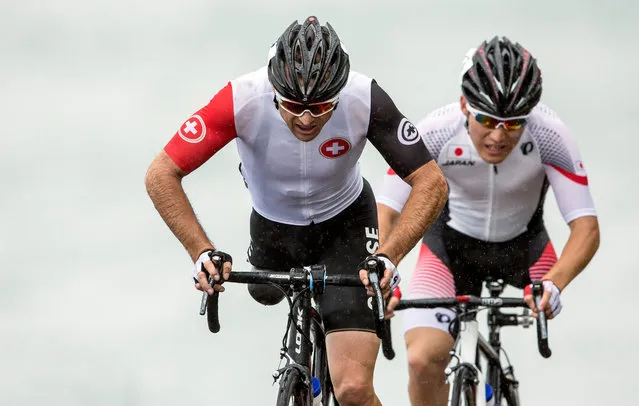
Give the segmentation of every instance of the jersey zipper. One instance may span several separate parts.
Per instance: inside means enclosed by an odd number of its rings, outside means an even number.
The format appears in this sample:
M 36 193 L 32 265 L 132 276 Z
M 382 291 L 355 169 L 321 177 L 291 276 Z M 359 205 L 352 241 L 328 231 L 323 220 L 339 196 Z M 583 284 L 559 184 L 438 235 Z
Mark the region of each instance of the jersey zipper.
M 493 210 L 494 197 L 495 181 L 495 176 L 497 172 L 497 167 L 492 163 L 489 168 L 489 185 L 488 205 L 485 234 L 485 239 L 489 241 L 491 237 Z
M 301 183 L 303 195 L 303 204 L 302 211 L 307 219 L 312 221 L 311 215 L 311 211 L 309 207 L 308 197 L 309 193 L 308 187 L 307 168 L 308 164 L 307 159 L 307 154 L 306 143 L 302 141 L 301 152 Z

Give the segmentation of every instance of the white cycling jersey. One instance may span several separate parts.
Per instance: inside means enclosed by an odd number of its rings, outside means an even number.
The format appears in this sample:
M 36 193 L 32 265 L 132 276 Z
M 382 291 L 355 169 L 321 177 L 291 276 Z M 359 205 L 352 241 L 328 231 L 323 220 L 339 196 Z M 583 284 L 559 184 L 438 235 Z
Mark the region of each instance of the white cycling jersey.
M 424 118 L 417 127 L 430 153 L 441 168 L 448 182 L 449 192 L 446 210 L 448 226 L 464 234 L 483 241 L 498 242 L 510 240 L 526 231 L 534 215 L 542 208 L 548 185 L 552 186 L 559 208 L 567 223 L 581 216 L 596 215 L 592 198 L 589 191 L 587 177 L 575 140 L 569 130 L 554 112 L 541 103 L 532 111 L 520 141 L 507 158 L 501 164 L 490 164 L 480 158 L 466 128 L 466 119 L 461 110 L 459 103 L 453 103 L 436 110 Z M 377 201 L 401 212 L 411 189 L 402 179 L 389 170 L 381 190 L 377 194 Z
M 355 201 L 362 191 L 363 183 L 358 161 L 368 138 L 395 170 L 405 176 L 432 159 L 415 128 L 397 109 L 390 98 L 371 77 L 351 71 L 346 87 L 340 92 L 338 105 L 316 138 L 308 142 L 299 141 L 290 131 L 275 105 L 273 89 L 268 80 L 267 67 L 262 68 L 231 81 L 213 97 L 210 102 L 185 121 L 165 148 L 166 153 L 186 173 L 193 171 L 233 139 L 237 139 L 237 147 L 241 162 L 241 171 L 249 190 L 254 210 L 269 220 L 290 225 L 304 225 L 321 222 L 334 217 Z
M 346 87 L 341 93 L 339 105 L 319 135 L 310 142 L 302 142 L 294 137 L 274 107 L 272 86 L 268 83 L 266 68 L 258 71 L 231 82 L 233 89 L 237 131 L 244 135 L 237 140 L 238 152 L 242 162 L 241 170 L 252 196 L 253 206 L 258 213 L 273 221 L 296 225 L 304 225 L 312 221 L 320 222 L 332 217 L 350 205 L 359 195 L 364 185 L 357 162 L 364 148 L 369 117 L 370 89 L 370 78 L 352 73 Z M 356 107 L 351 109 L 345 107 L 349 105 Z M 345 111 L 352 111 L 348 116 Z

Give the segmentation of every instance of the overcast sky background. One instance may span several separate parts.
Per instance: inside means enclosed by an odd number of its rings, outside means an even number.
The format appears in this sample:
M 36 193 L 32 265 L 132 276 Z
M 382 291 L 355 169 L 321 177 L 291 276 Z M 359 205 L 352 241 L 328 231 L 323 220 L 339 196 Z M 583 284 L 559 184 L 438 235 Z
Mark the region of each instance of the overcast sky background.
M 434 108 L 459 99 L 458 75 L 463 56 L 470 47 L 499 33 L 520 42 L 537 57 L 544 74 L 544 102 L 557 111 L 578 139 L 601 223 L 602 245 L 590 267 L 563 293 L 564 311 L 550 326 L 551 359 L 541 359 L 536 350 L 534 329 L 504 331 L 503 338 L 516 371 L 525 405 L 580 405 L 625 404 L 634 397 L 637 333 L 634 311 L 639 262 L 636 255 L 637 200 L 637 78 L 639 31 L 639 4 L 635 1 L 349 1 L 159 1 L 1 0 L 0 5 L 0 173 L 0 405 L 273 405 L 277 391 L 271 385 L 287 308 L 265 308 L 250 300 L 243 286 L 229 286 L 221 301 L 221 333 L 212 336 L 198 313 L 200 296 L 192 289 L 190 259 L 154 210 L 142 183 L 147 166 L 186 118 L 206 103 L 227 81 L 264 65 L 269 47 L 290 22 L 314 14 L 333 25 L 350 52 L 352 68 L 375 78 L 414 123 Z M 219 247 L 235 256 L 237 268 L 243 269 L 248 238 L 249 197 L 237 170 L 238 158 L 234 142 L 185 180 L 185 187 L 205 228 Z M 374 383 L 385 405 L 408 405 L 406 361 L 400 322 L 393 323 L 397 357 L 392 363 L 380 356 Z M 547 200 L 547 226 L 559 252 L 569 233 L 550 194 Z M 380 184 L 386 164 L 370 145 L 362 157 L 362 172 L 376 189 Z M 416 260 L 415 250 L 400 265 L 406 287 Z

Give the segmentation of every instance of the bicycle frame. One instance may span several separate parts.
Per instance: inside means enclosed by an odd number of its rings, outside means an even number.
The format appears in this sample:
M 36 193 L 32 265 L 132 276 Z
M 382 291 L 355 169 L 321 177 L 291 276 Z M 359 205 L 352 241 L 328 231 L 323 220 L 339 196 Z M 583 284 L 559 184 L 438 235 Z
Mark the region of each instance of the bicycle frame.
M 498 309 L 490 309 L 488 315 L 489 341 L 479 332 L 479 323 L 472 313 L 464 313 L 459 318 L 459 332 L 454 348 L 451 352 L 451 363 L 456 360 L 458 365 L 463 364 L 473 369 L 476 379 L 475 403 L 479 406 L 486 404 L 485 384 L 487 383 L 492 386 L 495 399 L 499 399 L 503 396 L 502 389 L 502 380 L 511 378 L 506 375 L 500 358 L 501 344 L 499 331 L 502 325 L 521 325 L 526 328 L 533 323 L 532 316 L 501 313 Z M 480 356 L 486 360 L 486 370 L 484 373 L 480 368 Z M 450 366 L 447 370 L 447 376 L 451 377 L 452 371 Z M 453 389 L 451 384 L 449 399 Z
M 276 380 L 292 368 L 296 368 L 305 376 L 306 382 L 310 387 L 310 377 L 314 376 L 320 380 L 324 399 L 326 402 L 328 396 L 333 396 L 332 389 L 332 382 L 330 376 L 326 354 L 325 339 L 325 333 L 319 309 L 315 302 L 315 296 L 310 290 L 306 289 L 298 293 L 293 299 L 292 320 L 295 324 L 294 328 L 288 327 L 287 347 L 282 349 L 281 356 L 287 363 L 272 374 Z M 377 335 L 382 341 L 382 351 L 389 360 L 395 356 L 390 339 L 390 325 L 389 321 L 383 321 L 385 308 L 382 301 L 377 298 L 382 296 L 379 287 L 379 279 L 374 270 L 378 263 L 365 265 L 370 272 L 369 277 L 378 296 L 373 296 L 372 307 L 378 309 L 379 313 L 372 311 L 376 316 L 376 325 Z M 333 397 L 333 401 L 337 404 L 337 400 Z
M 280 353 L 281 359 L 285 362 L 284 366 L 277 369 L 273 374 L 274 379 L 279 379 L 292 368 L 298 369 L 305 378 L 305 383 L 310 385 L 311 376 L 317 377 L 324 386 L 330 378 L 325 360 L 325 333 L 319 312 L 310 290 L 304 290 L 293 297 L 292 319 L 288 321 L 295 326 L 287 325 L 287 346 L 283 348 Z
M 511 362 L 504 370 L 501 361 L 500 354 L 502 350 L 500 335 L 501 326 L 521 326 L 528 329 L 534 322 L 534 318 L 530 314 L 530 310 L 525 307 L 521 315 L 502 313 L 499 308 L 488 308 L 487 322 L 489 333 L 487 342 L 480 334 L 479 336 L 478 345 L 487 362 L 485 375 L 487 378 L 487 383 L 491 385 L 494 391 L 495 400 L 501 400 L 502 394 L 502 386 L 505 381 L 509 381 L 509 385 L 517 390 L 518 382 L 514 379 Z M 504 289 L 504 283 L 500 280 L 495 281 L 489 280 L 485 282 L 491 297 L 498 298 L 502 293 Z M 509 392 L 509 396 L 515 396 L 514 401 L 519 404 L 518 393 Z
M 475 401 L 477 406 L 485 405 L 485 385 L 486 381 L 484 375 L 477 365 L 478 355 L 478 351 L 480 340 L 485 342 L 479 331 L 479 326 L 478 321 L 469 314 L 462 314 L 458 317 L 459 321 L 459 333 L 453 351 L 451 351 L 451 361 L 456 360 L 459 365 L 465 365 L 473 369 L 475 376 L 476 389 L 475 394 Z M 452 371 L 450 367 L 446 371 L 448 377 L 452 376 Z M 452 394 L 453 386 L 450 384 L 449 402 Z M 499 364 L 499 359 L 497 355 L 497 361 Z
M 328 406 L 328 401 L 329 397 L 334 397 L 333 392 L 332 381 L 329 373 L 325 340 L 325 331 L 319 314 L 314 307 L 311 311 L 312 322 L 311 324 L 313 343 L 312 375 L 319 379 L 322 386 L 323 400 L 324 404 Z M 337 404 L 337 400 L 333 398 L 334 403 Z
M 294 395 L 308 405 L 312 403 L 311 376 L 319 379 L 322 386 L 323 400 L 327 406 L 331 396 L 335 402 L 327 361 L 325 343 L 325 333 L 319 310 L 314 300 L 315 296 L 323 294 L 326 285 L 334 285 L 362 287 L 359 275 L 326 275 L 326 267 L 322 265 L 312 265 L 307 267 L 293 268 L 287 273 L 260 270 L 232 272 L 226 282 L 270 284 L 281 288 L 290 306 L 290 311 L 287 323 L 287 329 L 280 352 L 280 360 L 285 363 L 272 375 L 276 381 L 281 378 L 280 388 L 290 392 L 290 382 L 298 381 L 304 388 L 302 394 Z M 384 318 L 384 303 L 378 275 L 384 271 L 384 263 L 375 258 L 367 258 L 365 266 L 374 293 L 372 311 L 375 321 L 376 334 L 382 341 L 383 354 L 390 360 L 394 357 L 390 332 L 390 322 Z M 200 305 L 200 315 L 207 315 L 208 329 L 213 333 L 219 332 L 218 303 L 219 292 L 215 291 L 211 298 L 204 291 Z M 211 259 L 219 270 L 221 266 L 221 257 L 212 255 Z M 289 386 L 283 386 L 282 382 L 287 382 Z M 209 283 L 214 283 L 209 275 Z
M 503 394 L 502 382 L 507 384 L 505 396 L 510 403 L 518 404 L 517 383 L 512 375 L 511 364 L 504 370 L 500 357 L 501 350 L 500 331 L 501 326 L 516 325 L 528 327 L 533 323 L 533 319 L 523 299 L 513 298 L 504 298 L 499 295 L 503 292 L 503 281 L 499 280 L 494 282 L 489 280 L 487 284 L 491 297 L 460 296 L 448 298 L 435 298 L 400 300 L 396 307 L 396 311 L 411 308 L 456 308 L 457 312 L 456 326 L 457 336 L 449 364 L 446 369 L 447 382 L 451 383 L 451 376 L 459 377 L 463 380 L 470 380 L 474 405 L 486 405 L 486 382 L 493 386 L 495 401 L 501 401 Z M 539 353 L 546 358 L 551 357 L 551 351 L 548 345 L 548 334 L 545 314 L 540 312 L 537 321 L 537 340 Z M 488 308 L 489 342 L 479 333 L 479 324 L 475 317 L 477 309 Z M 538 304 L 544 289 L 541 281 L 535 280 L 532 284 L 533 300 Z M 459 383 L 450 386 L 449 405 L 459 401 Z M 520 315 L 512 313 L 501 313 L 500 308 L 525 308 L 524 313 Z M 481 370 L 480 354 L 487 362 L 485 373 Z

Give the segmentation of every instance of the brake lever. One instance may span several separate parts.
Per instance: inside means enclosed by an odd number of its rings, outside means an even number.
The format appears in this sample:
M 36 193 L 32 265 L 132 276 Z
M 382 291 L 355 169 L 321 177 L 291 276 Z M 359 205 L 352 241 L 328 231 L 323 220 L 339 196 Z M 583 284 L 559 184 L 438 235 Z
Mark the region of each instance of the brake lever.
M 207 322 L 209 329 L 213 333 L 217 333 L 220 329 L 218 310 L 219 291 L 214 290 L 213 295 L 209 296 L 207 292 L 203 290 L 201 300 L 199 314 L 202 315 L 207 315 Z M 220 270 L 222 269 L 222 258 L 218 255 L 211 256 L 211 260 L 216 268 Z M 209 274 L 207 280 L 212 288 L 216 282 L 210 274 Z M 223 278 L 220 278 L 219 284 L 223 284 Z
M 206 314 L 206 310 L 208 302 L 208 298 L 209 296 L 207 292 L 203 290 L 201 301 L 199 313 L 202 316 Z M 210 285 L 213 281 L 212 277 L 209 274 L 208 281 Z
M 541 311 L 538 311 L 537 329 L 538 347 L 539 352 L 544 358 L 548 358 L 553 354 L 548 343 L 548 335 L 547 318 L 545 312 Z M 532 289 L 533 299 L 535 303 L 535 307 L 539 310 L 539 306 L 543 293 L 543 285 L 541 281 L 535 280 L 532 284 Z
M 372 298 L 372 305 L 375 316 L 376 336 L 382 340 L 382 349 L 384 354 L 387 359 L 391 360 L 396 356 L 392 345 L 390 326 L 390 320 L 385 320 L 385 303 L 380 285 L 380 276 L 379 278 L 380 267 L 382 268 L 382 272 L 385 270 L 383 265 L 380 266 L 380 261 L 375 258 L 366 261 L 366 268 L 369 280 L 374 290 L 374 295 Z

